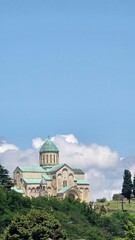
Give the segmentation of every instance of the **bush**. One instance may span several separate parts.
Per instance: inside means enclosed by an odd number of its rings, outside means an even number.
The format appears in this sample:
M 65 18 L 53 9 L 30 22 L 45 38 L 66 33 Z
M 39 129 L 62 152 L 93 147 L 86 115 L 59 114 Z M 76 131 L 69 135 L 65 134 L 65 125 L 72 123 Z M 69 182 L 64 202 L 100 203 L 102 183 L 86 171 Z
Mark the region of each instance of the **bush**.
M 103 203 L 107 201 L 105 197 L 104 198 L 98 199 L 96 199 L 96 202 L 100 202 Z

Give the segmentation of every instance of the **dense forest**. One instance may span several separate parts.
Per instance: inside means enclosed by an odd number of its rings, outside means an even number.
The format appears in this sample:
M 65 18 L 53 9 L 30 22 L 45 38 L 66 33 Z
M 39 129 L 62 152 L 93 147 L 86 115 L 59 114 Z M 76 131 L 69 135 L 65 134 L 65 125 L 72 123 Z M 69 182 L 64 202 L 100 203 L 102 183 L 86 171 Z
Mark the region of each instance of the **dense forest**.
M 97 213 L 93 208 L 92 202 L 88 205 L 84 202 L 82 203 L 77 200 L 71 199 L 58 200 L 52 197 L 50 198 L 41 197 L 29 199 L 14 191 L 7 188 L 1 184 L 0 189 L 0 239 L 6 240 L 11 239 L 49 239 L 71 239 L 69 240 L 82 239 L 102 240 L 109 239 L 107 240 L 120 239 L 135 239 L 135 217 L 127 212 L 109 213 L 99 212 Z

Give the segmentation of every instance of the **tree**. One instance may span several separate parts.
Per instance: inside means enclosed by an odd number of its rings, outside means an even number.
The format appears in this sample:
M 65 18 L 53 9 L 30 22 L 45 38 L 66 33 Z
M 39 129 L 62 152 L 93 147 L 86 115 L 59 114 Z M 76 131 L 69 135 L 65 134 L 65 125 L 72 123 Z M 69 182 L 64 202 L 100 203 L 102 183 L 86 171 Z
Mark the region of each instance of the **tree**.
M 133 223 L 129 221 L 125 227 L 126 230 L 125 235 L 125 240 L 134 240 L 135 238 L 135 225 Z
M 9 225 L 16 214 L 27 214 L 30 210 L 32 208 L 31 203 L 31 199 L 27 197 L 23 197 L 22 194 L 18 193 L 13 190 L 7 191 L 3 185 L 0 185 L 0 234 L 2 234 L 3 233 L 5 228 Z
M 133 194 L 135 198 L 135 176 L 134 174 L 133 183 Z
M 9 188 L 11 188 L 12 184 L 13 186 L 12 180 L 9 175 L 9 171 L 1 165 L 0 166 L 0 184 L 4 186 L 4 187 L 8 189 Z
M 50 214 L 40 210 L 32 210 L 26 215 L 16 215 L 16 216 L 13 220 L 9 226 L 5 231 L 5 232 L 2 237 L 3 240 L 17 240 L 21 239 L 32 240 L 48 240 L 46 239 L 59 240 L 66 239 L 66 235 L 65 231 L 61 228 L 61 226 L 57 220 L 51 215 Z
M 9 221 L 10 217 L 9 214 L 10 216 L 8 209 L 9 211 L 8 206 L 9 208 L 7 201 L 7 191 L 5 191 L 4 186 L 0 185 L 0 234 L 2 233 L 4 228 L 5 228 L 6 225 L 7 227 L 10 221 L 10 219 Z
M 133 187 L 132 181 L 131 178 L 131 174 L 129 170 L 125 170 L 124 173 L 123 182 L 122 191 L 122 195 L 128 199 L 129 201 L 130 204 L 131 195 Z

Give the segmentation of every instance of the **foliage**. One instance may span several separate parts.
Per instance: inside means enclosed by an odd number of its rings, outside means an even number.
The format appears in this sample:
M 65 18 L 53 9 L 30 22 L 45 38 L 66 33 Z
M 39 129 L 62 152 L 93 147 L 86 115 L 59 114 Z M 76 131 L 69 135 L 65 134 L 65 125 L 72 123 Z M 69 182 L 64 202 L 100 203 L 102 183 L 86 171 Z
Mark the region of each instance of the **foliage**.
M 125 235 L 125 240 L 135 240 L 135 225 L 130 221 L 129 220 L 126 226 L 125 224 L 125 230 L 126 228 Z
M 102 215 L 100 219 L 100 226 L 102 227 L 109 232 L 111 232 L 112 236 L 117 237 L 115 236 L 119 237 L 123 237 L 125 236 L 124 233 L 125 227 L 130 220 L 134 225 L 135 223 L 135 219 L 133 218 L 132 217 L 128 212 L 117 212 L 119 213 L 114 213 L 110 215 Z
M 5 231 L 3 240 L 17 239 L 40 240 L 45 240 L 49 238 L 57 240 L 58 239 L 66 239 L 66 234 L 64 230 L 63 231 L 58 221 L 51 215 L 43 211 L 39 210 L 32 210 L 26 215 L 17 215 L 13 220 L 9 226 Z
M 135 176 L 134 174 L 133 183 L 133 194 L 135 198 Z
M 129 220 L 125 226 L 125 230 L 124 235 L 126 237 L 122 238 L 115 238 L 115 240 L 135 240 L 135 225 L 130 221 Z
M 14 215 L 18 212 L 21 214 L 22 213 L 26 213 L 30 210 L 31 206 L 31 200 L 28 198 L 24 198 L 21 194 L 14 192 L 16 191 L 10 190 L 5 189 L 5 187 L 1 185 L 0 188 L 0 233 L 2 233 L 4 228 L 9 225 Z
M 4 186 L 5 188 L 10 189 L 12 185 L 13 185 L 12 180 L 9 175 L 9 171 L 1 165 L 0 166 L 0 184 Z
M 58 219 L 62 226 L 66 231 L 69 239 L 73 239 L 86 238 L 90 235 L 94 237 L 92 238 L 95 239 L 95 235 L 99 236 L 101 240 L 105 239 L 103 235 L 101 230 L 97 228 L 94 232 L 94 227 L 90 226 L 96 223 L 98 219 L 98 215 L 94 210 L 91 202 L 88 206 L 85 202 L 81 203 L 79 200 L 75 200 L 70 198 L 66 198 L 60 201 L 56 198 L 51 197 L 50 199 L 44 198 L 45 197 L 40 197 L 38 198 L 33 198 L 32 200 L 32 204 L 33 208 L 37 208 L 38 209 L 39 207 L 52 214 Z
M 128 199 L 129 201 L 130 204 L 131 195 L 133 186 L 131 178 L 131 174 L 129 170 L 125 170 L 124 172 L 123 181 L 122 191 L 122 195 Z
M 125 239 L 126 233 L 128 237 L 128 231 L 132 232 L 130 229 L 126 229 L 125 226 L 130 222 L 135 227 L 135 215 L 131 214 L 127 212 L 109 213 L 102 213 L 105 211 L 100 211 L 101 208 L 95 209 L 93 201 L 87 204 L 78 200 L 66 198 L 62 200 L 58 200 L 57 198 L 53 197 L 49 198 L 40 196 L 40 197 L 30 199 L 21 195 L 12 190 L 7 190 L 4 186 L 0 185 L 0 231 L 1 235 L 5 229 L 5 232 L 3 236 L 2 234 L 0 239 L 5 239 L 8 235 L 8 239 L 30 239 L 37 234 L 40 235 L 42 240 L 42 234 L 45 230 L 43 226 L 40 221 L 41 217 L 41 213 L 47 216 L 51 216 L 59 225 L 62 232 L 67 234 L 67 239 L 74 240 L 74 239 L 97 240 L 104 240 Z M 95 205 L 104 206 L 108 208 L 115 203 L 120 205 L 119 201 L 112 201 L 109 206 L 107 201 L 104 203 L 97 203 Z M 14 232 L 14 236 L 11 237 L 9 234 L 9 229 L 12 229 L 12 232 Z M 131 204 L 127 205 L 134 207 L 134 200 L 131 200 Z M 18 236 L 18 227 L 19 229 L 19 234 L 22 234 L 22 237 Z M 39 215 L 39 222 L 36 220 Z M 127 202 L 124 206 L 126 210 Z M 29 236 L 30 233 L 35 235 Z M 30 215 L 33 216 L 30 219 Z M 37 226 L 38 222 L 40 224 Z M 53 232 L 56 230 L 54 228 Z M 51 225 L 48 226 L 52 227 Z
M 7 193 L 7 202 L 10 207 L 10 210 L 14 212 L 14 213 L 20 211 L 18 212 L 26 213 L 29 211 L 27 210 L 31 208 L 31 202 L 30 198 L 26 197 L 24 197 L 19 193 L 18 193 L 13 190 L 9 191 Z
M 98 199 L 95 201 L 98 202 L 105 203 L 107 201 L 105 197 L 104 198 Z
M 112 201 L 107 202 L 106 205 L 108 211 L 121 211 L 122 209 L 122 201 L 117 200 L 117 201 L 112 200 Z M 123 205 L 124 211 L 134 211 L 135 209 L 135 199 L 132 198 L 130 201 L 130 204 L 128 200 L 124 199 L 123 200 Z
M 10 210 L 9 209 L 8 203 L 7 200 L 7 196 L 6 192 L 4 188 L 4 186 L 0 186 L 0 233 L 2 232 L 3 228 L 9 224 L 12 217 L 12 214 Z

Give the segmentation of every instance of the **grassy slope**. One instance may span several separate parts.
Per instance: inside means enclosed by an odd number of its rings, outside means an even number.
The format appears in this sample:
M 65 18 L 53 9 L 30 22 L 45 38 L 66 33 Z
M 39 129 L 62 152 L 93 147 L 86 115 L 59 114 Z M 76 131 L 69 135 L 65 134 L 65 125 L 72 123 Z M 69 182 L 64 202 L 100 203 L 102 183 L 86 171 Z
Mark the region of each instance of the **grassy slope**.
M 107 205 L 107 209 L 111 209 L 122 210 L 122 205 L 121 201 L 117 200 L 119 201 L 113 201 L 115 200 L 110 201 L 104 204 Z M 123 207 L 124 210 L 128 210 L 135 211 L 135 199 L 130 201 L 132 202 L 130 203 L 129 204 L 128 200 L 124 200 Z

